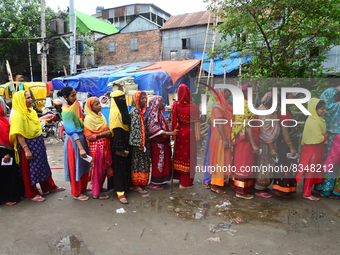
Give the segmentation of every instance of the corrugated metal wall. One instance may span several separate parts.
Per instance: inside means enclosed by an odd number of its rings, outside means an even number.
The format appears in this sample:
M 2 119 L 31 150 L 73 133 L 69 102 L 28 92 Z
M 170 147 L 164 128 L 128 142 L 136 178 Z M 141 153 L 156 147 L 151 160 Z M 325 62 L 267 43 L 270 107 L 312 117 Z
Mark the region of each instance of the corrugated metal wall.
M 170 60 L 171 58 L 170 56 L 172 51 L 178 51 L 178 58 L 180 59 L 183 57 L 193 58 L 193 51 L 203 52 L 205 40 L 207 25 L 197 26 L 185 28 L 172 29 L 166 30 L 162 30 L 163 50 L 163 60 Z M 190 37 L 190 44 L 189 49 L 182 49 L 182 39 Z M 221 36 L 220 34 L 217 34 L 216 39 L 216 45 L 220 44 Z M 207 42 L 213 42 L 213 36 L 209 34 Z M 211 44 L 207 44 L 207 48 L 211 48 L 212 46 Z M 213 33 L 212 29 L 209 33 Z

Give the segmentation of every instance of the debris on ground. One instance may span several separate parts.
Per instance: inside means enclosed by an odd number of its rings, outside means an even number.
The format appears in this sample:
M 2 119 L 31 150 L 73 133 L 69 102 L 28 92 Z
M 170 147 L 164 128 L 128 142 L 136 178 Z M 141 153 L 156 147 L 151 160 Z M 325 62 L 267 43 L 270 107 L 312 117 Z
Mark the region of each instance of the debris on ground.
M 228 224 L 220 222 L 219 223 L 215 225 L 216 224 L 210 224 L 209 229 L 210 232 L 215 233 L 222 232 L 222 231 L 227 233 L 228 234 L 232 236 L 235 236 L 237 231 L 232 229 L 231 228 L 231 224 Z
M 196 219 L 198 220 L 202 218 L 204 215 L 200 213 L 196 213 L 195 218 Z
M 218 237 L 211 237 L 207 239 L 209 241 L 218 242 L 222 241 L 220 239 L 220 237 L 216 236 Z
M 188 234 L 190 233 L 186 233 L 184 240 L 187 240 Z
M 144 194 L 146 195 L 142 195 L 142 198 L 145 198 L 151 196 L 148 194 Z
M 127 212 L 123 209 L 125 208 L 119 208 L 121 209 L 117 209 L 116 212 L 117 213 L 125 213 Z
M 222 202 L 224 203 L 220 205 L 216 205 L 215 208 L 217 209 L 226 208 L 226 207 L 231 205 L 230 201 L 224 201 L 226 202 Z
M 259 212 L 258 217 L 260 218 L 264 218 L 268 216 L 269 212 L 268 210 L 264 210 L 263 212 Z

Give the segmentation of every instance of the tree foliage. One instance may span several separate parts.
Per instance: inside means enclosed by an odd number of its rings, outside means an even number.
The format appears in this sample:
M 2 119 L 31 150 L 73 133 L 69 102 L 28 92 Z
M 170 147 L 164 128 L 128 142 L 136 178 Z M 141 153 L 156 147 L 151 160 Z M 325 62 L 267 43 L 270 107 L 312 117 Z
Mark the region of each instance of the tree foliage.
M 209 9 L 214 11 L 224 22 L 219 25 L 218 29 L 226 43 L 216 47 L 212 55 L 216 56 L 222 53 L 223 58 L 228 57 L 231 51 L 239 51 L 241 56 L 251 56 L 255 59 L 243 68 L 246 77 L 293 77 L 319 77 L 323 75 L 322 63 L 325 59 L 327 50 L 334 46 L 339 45 L 340 21 L 340 0 L 226 0 L 206 0 L 209 4 Z
M 41 15 L 39 10 L 40 4 L 40 0 L 2 0 L 0 6 L 0 38 L 11 39 L 18 39 L 16 40 L 0 40 L 0 79 L 3 78 L 2 72 L 6 73 L 5 63 L 7 59 L 10 63 L 12 72 L 28 72 L 29 66 L 28 41 L 31 45 L 33 67 L 40 67 L 36 53 L 36 44 L 37 40 L 31 40 L 33 38 L 40 37 L 41 33 L 40 24 L 41 26 Z M 51 19 L 53 12 L 50 8 L 46 7 L 46 25 L 47 37 L 49 34 L 49 20 Z M 30 39 L 30 40 L 21 40 L 24 38 Z M 0 84 L 4 82 L 4 80 L 0 80 Z

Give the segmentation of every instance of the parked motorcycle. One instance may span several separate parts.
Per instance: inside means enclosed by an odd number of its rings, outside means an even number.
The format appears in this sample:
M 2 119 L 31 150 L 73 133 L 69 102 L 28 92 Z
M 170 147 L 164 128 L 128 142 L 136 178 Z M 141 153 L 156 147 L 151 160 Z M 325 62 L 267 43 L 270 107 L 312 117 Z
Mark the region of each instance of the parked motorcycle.
M 39 119 L 41 123 L 42 129 L 42 134 L 44 138 L 46 138 L 50 136 L 54 136 L 63 140 L 62 131 L 60 136 L 60 132 L 63 128 L 63 124 L 61 115 L 62 109 L 62 102 L 60 99 L 56 99 L 54 100 L 53 101 L 53 106 L 48 108 L 44 108 L 44 115 L 41 117 Z

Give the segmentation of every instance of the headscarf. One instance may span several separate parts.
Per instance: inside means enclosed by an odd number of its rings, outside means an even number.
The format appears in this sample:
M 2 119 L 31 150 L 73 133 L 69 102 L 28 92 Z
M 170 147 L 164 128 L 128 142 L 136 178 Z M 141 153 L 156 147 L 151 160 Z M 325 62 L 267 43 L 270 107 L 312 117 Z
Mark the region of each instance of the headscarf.
M 199 110 L 196 104 L 193 103 L 191 93 L 187 85 L 183 84 L 181 84 L 178 88 L 177 93 L 178 99 L 179 100 L 174 102 L 172 109 L 172 131 L 176 128 L 179 123 L 178 122 L 178 108 L 181 108 L 189 113 L 189 117 L 188 122 L 198 121 L 199 119 Z
M 124 92 L 123 92 L 119 90 L 115 91 L 110 94 L 111 100 L 111 105 L 109 119 L 109 124 L 112 135 L 114 135 L 114 133 L 113 129 L 117 128 L 121 128 L 126 131 L 130 131 L 129 130 L 130 119 L 126 103 L 125 96 Z
M 78 100 L 77 100 L 71 105 L 70 106 L 67 102 L 64 106 L 62 112 L 62 117 L 65 130 L 68 135 L 71 135 L 75 133 L 79 133 L 83 132 L 84 126 L 84 122 L 83 124 L 84 117 L 81 110 L 81 106 Z
M 0 148 L 10 149 L 13 150 L 13 145 L 9 140 L 10 125 L 9 122 L 5 117 L 7 113 L 6 105 L 4 100 L 1 96 L 0 98 L 0 130 L 1 128 L 0 137 Z
M 85 137 L 95 134 L 101 133 L 106 131 L 110 129 L 109 128 L 106 122 L 106 120 L 102 113 L 99 112 L 97 115 L 92 109 L 92 106 L 97 97 L 90 97 L 86 102 L 84 110 L 86 117 L 85 115 L 84 124 L 84 133 Z
M 248 86 L 250 85 L 247 84 L 245 84 L 240 87 L 242 92 L 244 95 L 245 100 L 247 100 L 247 94 Z
M 27 139 L 31 139 L 41 136 L 42 132 L 41 124 L 38 118 L 36 111 L 31 108 L 27 108 L 26 104 L 25 91 L 22 91 L 15 93 L 13 97 L 12 106 L 15 111 L 11 119 L 10 133 L 9 137 L 9 141 L 14 145 L 16 162 L 19 163 L 19 157 L 17 149 L 17 139 L 16 135 L 20 134 Z
M 336 88 L 328 88 L 323 92 L 321 96 L 321 100 L 325 101 L 326 105 L 326 113 L 324 117 L 322 117 L 326 120 L 327 131 L 337 134 L 340 133 L 340 102 L 336 102 L 334 98 L 335 95 L 339 93 Z
M 235 123 L 242 123 L 245 122 L 245 125 L 241 124 L 236 125 L 234 124 L 232 127 L 232 133 L 231 138 L 232 142 L 236 142 L 238 136 L 243 129 L 248 126 L 248 122 L 253 119 L 254 119 L 255 115 L 255 114 L 250 111 L 248 105 L 248 101 L 246 100 L 244 100 L 244 114 L 242 115 L 235 115 Z
M 302 144 L 319 144 L 323 142 L 324 140 L 324 136 L 327 132 L 326 128 L 326 124 L 324 119 L 320 117 L 317 113 L 316 107 L 320 100 L 320 99 L 315 98 L 311 98 L 308 103 L 308 110 L 311 114 L 308 118 L 305 124 L 304 131 L 303 130 Z
M 217 97 L 215 94 L 214 96 L 216 103 L 215 103 L 211 97 L 209 100 L 210 101 L 212 101 L 212 105 L 211 108 L 214 108 L 218 106 L 219 104 L 218 99 L 217 101 Z M 220 88 L 216 88 L 215 91 L 220 95 L 220 92 L 224 89 Z M 222 101 L 223 101 L 221 96 L 220 96 L 221 100 Z M 224 93 L 223 96 L 224 98 Z M 221 107 L 220 105 L 219 107 Z
M 146 112 L 147 108 L 147 104 L 144 105 L 143 109 L 141 109 L 140 104 L 139 102 L 142 95 L 143 94 L 147 95 L 146 94 L 144 91 L 136 91 L 133 95 L 133 100 L 134 104 L 132 104 L 132 107 L 137 107 L 138 111 L 140 115 L 141 130 L 142 138 L 142 145 L 140 146 L 144 147 L 145 145 L 145 125 L 144 116 Z
M 161 110 L 160 112 L 159 109 L 160 102 L 164 99 L 160 96 L 155 96 L 150 99 L 149 104 L 149 110 L 146 118 L 147 122 L 147 126 L 150 137 L 150 138 L 155 136 L 161 131 L 169 131 L 169 127 L 165 118 Z
M 263 97 L 261 100 L 261 104 L 265 106 L 266 109 L 268 109 L 268 104 L 271 100 L 272 98 L 272 94 L 271 92 L 267 92 Z

